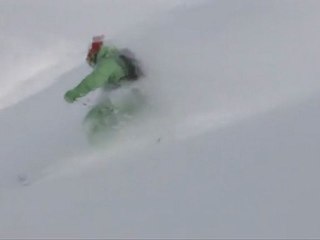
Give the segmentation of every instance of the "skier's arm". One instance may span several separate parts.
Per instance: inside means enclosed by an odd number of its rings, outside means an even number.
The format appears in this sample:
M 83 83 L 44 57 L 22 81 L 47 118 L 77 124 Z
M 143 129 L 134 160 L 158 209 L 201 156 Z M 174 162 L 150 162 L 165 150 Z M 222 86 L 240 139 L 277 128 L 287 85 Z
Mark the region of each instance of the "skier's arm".
M 73 89 L 69 91 L 65 94 L 65 100 L 68 102 L 73 102 L 80 97 L 82 97 L 86 95 L 90 92 L 102 86 L 108 81 L 108 77 L 96 70 L 95 70 L 90 74 L 86 77 L 86 78 L 82 80 L 82 82 Z
M 109 83 L 117 83 L 125 74 L 123 70 L 120 66 L 115 59 L 109 59 L 102 62 L 95 68 L 93 72 L 86 77 L 80 84 L 73 89 L 69 91 L 65 94 L 65 100 L 68 102 L 74 102 L 77 98 L 82 97 L 92 91 Z

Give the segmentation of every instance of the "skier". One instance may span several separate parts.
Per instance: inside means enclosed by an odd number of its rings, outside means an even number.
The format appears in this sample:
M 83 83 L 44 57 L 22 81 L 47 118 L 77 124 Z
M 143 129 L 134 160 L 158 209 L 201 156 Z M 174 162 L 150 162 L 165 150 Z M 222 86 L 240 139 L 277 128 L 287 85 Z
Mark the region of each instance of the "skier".
M 138 68 L 136 63 L 132 56 L 129 56 L 130 52 L 121 51 L 114 47 L 105 46 L 103 42 L 103 36 L 93 37 L 87 56 L 86 61 L 94 70 L 87 76 L 74 88 L 65 93 L 64 98 L 67 102 L 72 103 L 78 99 L 99 88 L 110 89 L 121 86 L 121 82 L 137 80 L 140 75 L 142 75 Z M 115 108 L 108 96 L 108 91 L 102 95 L 98 102 L 93 106 L 84 119 L 84 123 L 90 142 L 99 142 L 104 133 L 108 133 L 117 123 L 118 119 L 116 112 L 120 110 Z M 132 98 L 127 106 L 121 109 L 129 113 L 130 108 L 136 108 L 134 104 L 141 104 L 140 92 L 136 89 L 132 89 Z
M 65 93 L 64 98 L 67 102 L 72 103 L 77 100 L 77 99 L 86 95 L 90 92 L 98 88 L 103 87 L 108 85 L 119 86 L 121 81 L 128 80 L 137 80 L 138 76 L 137 69 L 131 58 L 122 54 L 117 48 L 113 47 L 105 46 L 103 42 L 104 35 L 100 36 L 93 37 L 90 49 L 89 49 L 86 60 L 89 65 L 93 68 L 93 71 L 81 81 L 81 83 L 74 88 L 70 90 Z

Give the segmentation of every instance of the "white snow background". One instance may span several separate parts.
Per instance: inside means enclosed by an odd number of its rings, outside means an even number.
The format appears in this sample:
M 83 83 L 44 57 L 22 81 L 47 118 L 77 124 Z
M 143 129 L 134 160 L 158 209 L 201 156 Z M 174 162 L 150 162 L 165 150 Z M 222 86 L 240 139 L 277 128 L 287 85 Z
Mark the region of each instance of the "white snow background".
M 320 136 L 320 67 L 320 3 L 316 1 L 279 0 L 275 1 L 233 0 L 228 1 L 148 0 L 81 0 L 77 1 L 1 0 L 0 5 L 0 192 L 0 238 L 278 238 L 320 238 L 320 188 L 319 184 L 320 154 L 319 146 Z M 121 48 L 129 48 L 141 62 L 145 76 L 134 84 L 146 97 L 149 105 L 142 114 L 126 124 L 104 149 L 95 149 L 89 145 L 81 125 L 83 118 L 89 109 L 80 103 L 68 104 L 63 100 L 63 94 L 91 71 L 84 60 L 92 36 L 102 32 L 109 41 Z

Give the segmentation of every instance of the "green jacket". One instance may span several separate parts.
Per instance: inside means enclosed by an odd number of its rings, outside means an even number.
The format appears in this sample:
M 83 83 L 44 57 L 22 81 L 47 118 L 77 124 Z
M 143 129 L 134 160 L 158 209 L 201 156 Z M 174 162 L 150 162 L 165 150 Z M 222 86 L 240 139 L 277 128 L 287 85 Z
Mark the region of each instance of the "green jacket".
M 96 64 L 92 73 L 85 77 L 81 82 L 81 83 L 74 88 L 66 92 L 64 96 L 65 100 L 71 103 L 80 97 L 84 96 L 90 92 L 96 89 L 104 86 L 108 84 L 113 84 L 118 85 L 121 79 L 122 79 L 127 75 L 127 71 L 124 62 L 120 58 L 119 51 L 115 48 L 103 46 L 97 55 Z

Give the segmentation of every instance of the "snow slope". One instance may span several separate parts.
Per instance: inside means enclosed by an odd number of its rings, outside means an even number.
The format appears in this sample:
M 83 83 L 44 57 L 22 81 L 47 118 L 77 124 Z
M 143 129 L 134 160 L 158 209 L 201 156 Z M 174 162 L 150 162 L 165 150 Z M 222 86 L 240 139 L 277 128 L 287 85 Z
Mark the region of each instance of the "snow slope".
M 164 1 L 144 2 L 132 12 L 123 7 L 125 2 L 97 1 L 89 11 L 101 11 L 102 5 L 114 10 L 112 18 L 123 19 L 109 24 L 101 22 L 101 14 L 94 20 L 93 29 L 82 30 L 87 18 L 77 18 L 80 22 L 69 27 L 48 17 L 48 9 L 62 9 L 60 1 L 41 3 L 29 1 L 30 11 L 48 22 L 49 26 L 33 25 L 34 32 L 53 27 L 53 35 L 44 30 L 42 45 L 33 44 L 38 35 L 32 36 L 22 52 L 14 48 L 15 63 L 9 64 L 7 58 L 0 58 L 7 72 L 0 78 L 8 88 L 1 90 L 1 97 L 10 96 L 10 101 L 1 100 L 0 123 L 1 140 L 0 163 L 0 237 L 96 237 L 131 237 L 258 238 L 319 238 L 319 160 L 319 92 L 319 37 L 318 28 L 320 4 L 316 1 L 246 1 L 203 1 L 193 4 L 187 1 L 168 2 Z M 121 47 L 129 47 L 143 63 L 145 78 L 134 84 L 148 99 L 148 108 L 130 124 L 124 127 L 105 149 L 95 150 L 87 142 L 80 123 L 88 109 L 81 104 L 67 105 L 62 98 L 64 93 L 91 70 L 80 60 L 86 52 L 82 44 L 93 34 L 92 30 L 109 32 L 111 41 Z M 55 11 L 63 16 L 83 16 L 78 12 L 89 3 L 83 0 L 65 12 Z M 17 13 L 12 24 L 18 27 L 24 17 Z M 21 32 L 21 36 L 9 35 L 15 42 L 29 34 Z M 4 1 L 5 13 L 16 4 Z M 35 68 L 25 70 L 26 62 Z M 9 27 L 2 30 L 6 33 L 14 30 Z M 53 49 L 49 58 L 45 49 Z M 22 53 L 35 54 L 30 59 Z M 125 12 L 129 19 L 123 21 Z M 14 82 L 6 81 L 8 75 Z

